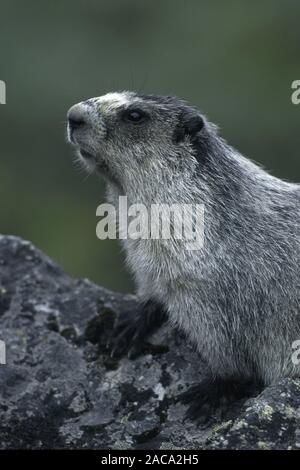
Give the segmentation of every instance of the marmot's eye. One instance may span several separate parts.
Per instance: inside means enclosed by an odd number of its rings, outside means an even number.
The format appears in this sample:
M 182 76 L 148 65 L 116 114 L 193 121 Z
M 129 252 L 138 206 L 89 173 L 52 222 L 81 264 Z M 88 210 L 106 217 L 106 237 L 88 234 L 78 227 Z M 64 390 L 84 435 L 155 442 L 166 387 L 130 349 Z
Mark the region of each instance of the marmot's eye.
M 135 109 L 136 110 L 126 110 L 123 114 L 123 120 L 132 122 L 133 123 L 139 123 L 146 119 L 147 115 L 143 111 Z

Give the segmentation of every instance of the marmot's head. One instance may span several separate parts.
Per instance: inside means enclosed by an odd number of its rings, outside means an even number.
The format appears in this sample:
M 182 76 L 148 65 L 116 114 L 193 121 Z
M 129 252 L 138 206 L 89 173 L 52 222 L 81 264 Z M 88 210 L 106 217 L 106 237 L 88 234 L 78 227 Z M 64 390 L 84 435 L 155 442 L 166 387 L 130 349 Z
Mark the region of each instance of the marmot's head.
M 108 178 L 125 186 L 129 179 L 135 179 L 141 176 L 150 178 L 163 177 L 169 174 L 177 168 L 181 170 L 194 167 L 197 162 L 197 157 L 195 149 L 199 149 L 208 140 L 213 128 L 195 108 L 190 107 L 178 98 L 147 95 L 140 95 L 133 92 L 111 93 L 76 104 L 68 111 L 68 139 L 75 147 L 79 157 L 88 169 L 94 169 L 101 173 Z

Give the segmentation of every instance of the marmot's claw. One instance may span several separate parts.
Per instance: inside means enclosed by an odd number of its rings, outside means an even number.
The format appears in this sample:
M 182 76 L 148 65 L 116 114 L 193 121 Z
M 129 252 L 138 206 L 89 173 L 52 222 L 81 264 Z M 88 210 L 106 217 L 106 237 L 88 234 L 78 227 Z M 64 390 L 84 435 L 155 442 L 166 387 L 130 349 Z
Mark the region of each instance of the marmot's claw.
M 157 328 L 166 320 L 166 316 L 160 307 L 156 303 L 149 301 L 141 307 L 141 309 L 137 312 L 129 312 L 122 315 L 115 328 L 114 336 L 109 345 L 110 353 L 113 358 L 119 358 L 126 355 L 131 359 L 133 359 L 142 354 L 145 347 L 145 339 L 153 330 Z
M 205 425 L 213 418 L 218 417 L 223 418 L 231 405 L 245 399 L 255 395 L 259 390 L 259 385 L 248 382 L 242 382 L 234 379 L 230 380 L 223 380 L 219 379 L 211 380 L 206 379 L 204 382 L 191 387 L 185 392 L 179 396 L 179 400 L 185 404 L 189 404 L 186 414 L 186 419 L 195 420 L 198 424 Z
M 122 327 L 120 326 L 117 327 L 114 338 L 111 341 L 109 346 L 111 349 L 111 357 L 115 358 L 119 358 L 126 355 L 131 359 L 135 357 L 140 354 L 142 347 L 142 336 L 141 339 L 137 333 L 141 335 L 143 333 L 139 326 L 137 322 L 133 321 L 126 325 L 122 321 Z M 134 348 L 132 343 L 133 339 L 135 341 Z M 136 356 L 134 354 L 133 348 L 136 352 Z

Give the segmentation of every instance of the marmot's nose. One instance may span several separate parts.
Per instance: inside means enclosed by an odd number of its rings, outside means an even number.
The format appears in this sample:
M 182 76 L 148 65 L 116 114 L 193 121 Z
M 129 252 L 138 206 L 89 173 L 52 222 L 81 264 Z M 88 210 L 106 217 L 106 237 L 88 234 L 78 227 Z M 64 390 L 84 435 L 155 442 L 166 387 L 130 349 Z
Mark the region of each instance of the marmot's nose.
M 82 127 L 87 124 L 87 113 L 85 107 L 81 104 L 77 104 L 73 106 L 72 106 L 68 112 L 67 116 L 69 125 L 71 129 L 77 129 Z

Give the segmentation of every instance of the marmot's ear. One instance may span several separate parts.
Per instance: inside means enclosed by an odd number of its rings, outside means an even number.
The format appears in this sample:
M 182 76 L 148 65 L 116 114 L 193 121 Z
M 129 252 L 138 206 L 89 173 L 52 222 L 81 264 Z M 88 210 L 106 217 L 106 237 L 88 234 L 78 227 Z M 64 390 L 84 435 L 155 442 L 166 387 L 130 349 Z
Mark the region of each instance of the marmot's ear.
M 204 127 L 204 121 L 201 115 L 194 109 L 189 108 L 184 110 L 183 110 L 179 116 L 179 120 L 174 132 L 173 138 L 175 143 L 181 142 L 187 135 L 193 140 L 196 136 L 199 131 Z

